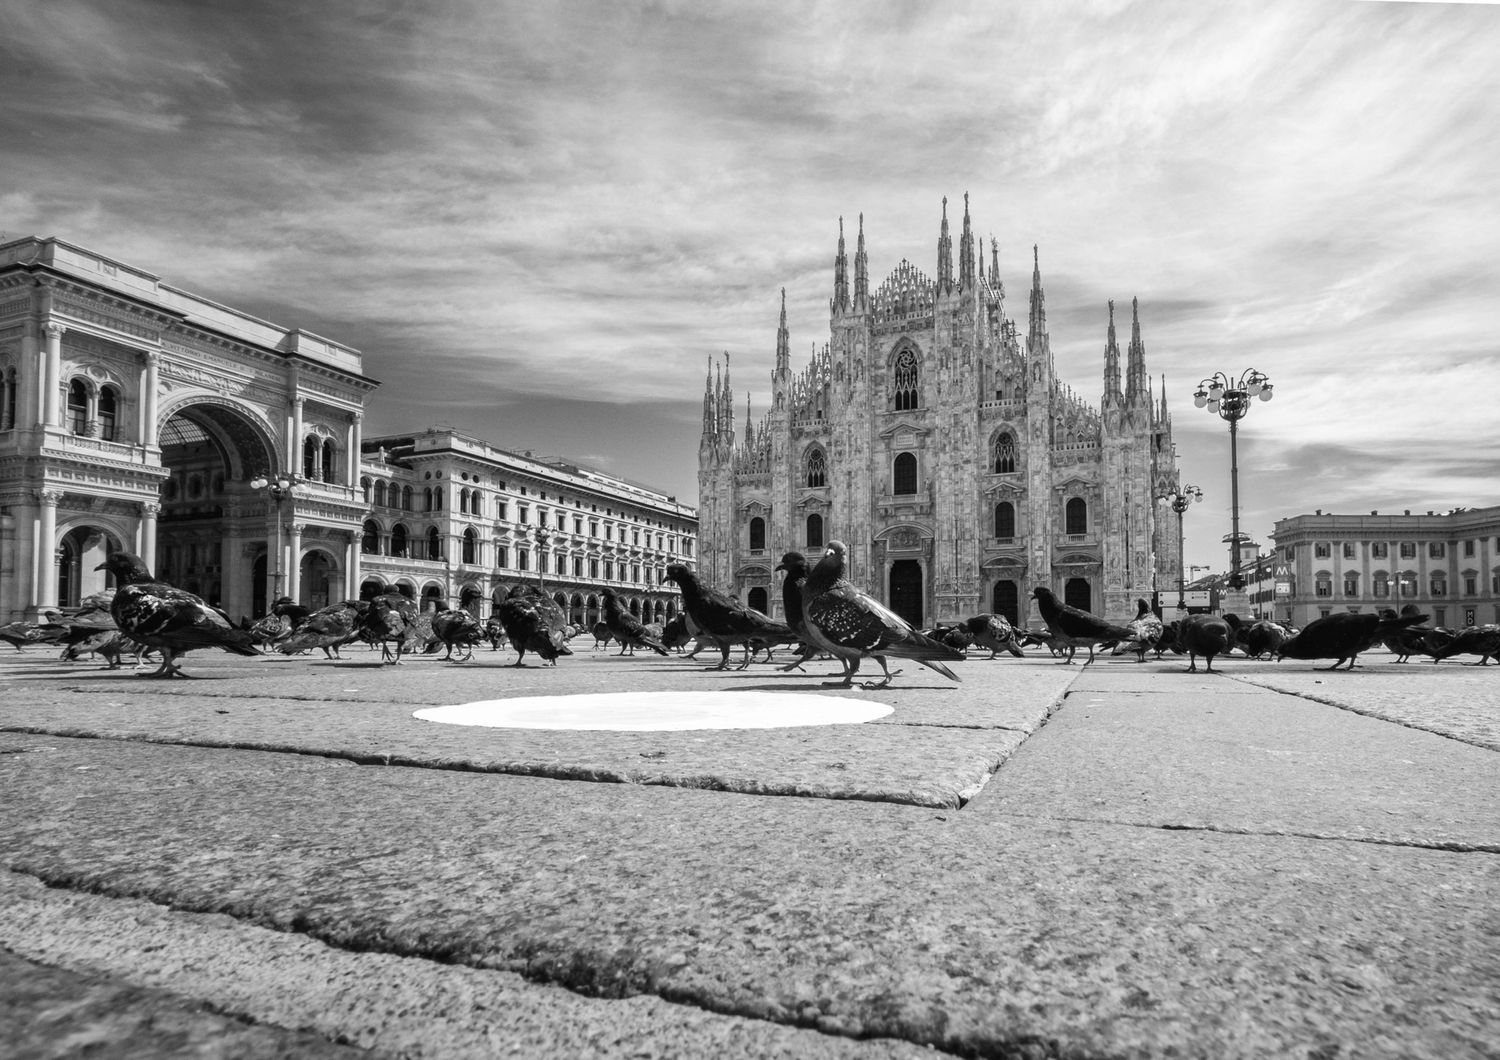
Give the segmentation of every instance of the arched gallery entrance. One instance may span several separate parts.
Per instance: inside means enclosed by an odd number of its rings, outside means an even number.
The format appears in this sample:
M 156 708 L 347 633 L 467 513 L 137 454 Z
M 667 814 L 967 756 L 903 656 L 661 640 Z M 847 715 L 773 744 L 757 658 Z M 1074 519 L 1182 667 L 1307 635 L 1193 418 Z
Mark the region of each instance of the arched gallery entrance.
M 923 576 L 920 563 L 916 560 L 904 559 L 895 561 L 891 565 L 889 581 L 889 598 L 891 610 L 919 629 L 923 623 Z

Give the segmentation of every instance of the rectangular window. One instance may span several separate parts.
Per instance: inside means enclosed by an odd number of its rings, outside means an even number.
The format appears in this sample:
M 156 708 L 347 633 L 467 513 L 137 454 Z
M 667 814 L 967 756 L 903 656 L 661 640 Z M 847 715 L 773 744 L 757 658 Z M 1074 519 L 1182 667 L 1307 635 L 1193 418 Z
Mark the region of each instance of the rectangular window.
M 613 525 L 609 523 L 606 523 L 604 529 L 604 536 L 607 541 L 613 541 Z
M 1437 559 L 1445 557 L 1445 543 L 1441 542 L 1431 542 L 1429 545 L 1429 557 Z
M 1469 558 L 1475 556 L 1475 542 L 1472 540 L 1466 540 L 1464 543 L 1464 549 L 1463 554 L 1465 558 Z
M 631 566 L 631 582 L 639 583 L 641 579 L 640 574 L 640 565 L 632 563 Z
M 1315 592 L 1317 597 L 1328 597 L 1332 595 L 1332 582 L 1320 579 L 1315 583 Z
M 1343 582 L 1343 589 L 1345 597 L 1356 597 L 1359 595 L 1358 590 L 1358 582 L 1356 578 L 1346 577 Z
M 1376 578 L 1372 584 L 1373 595 L 1377 598 L 1385 598 L 1389 596 L 1389 582 L 1383 578 Z
M 1434 625 L 1440 627 L 1446 625 L 1446 609 L 1442 607 L 1436 607 L 1433 612 L 1433 617 Z
M 547 554 L 538 548 L 537 555 L 537 571 L 544 574 L 548 569 Z
M 528 506 L 519 504 L 517 520 L 520 523 L 525 524 L 529 522 L 529 516 L 530 510 Z
M 1330 545 L 1325 542 L 1317 542 L 1314 546 L 1314 558 L 1326 558 L 1330 557 L 1331 553 Z
M 581 517 L 577 517 L 575 516 L 573 520 L 573 533 L 580 536 L 583 532 L 583 521 Z
M 686 557 L 691 557 L 693 553 L 693 538 L 684 538 L 682 544 L 682 554 Z M 1497 576 L 1496 581 L 1500 584 L 1500 576 Z
M 595 559 L 589 559 L 589 577 L 595 579 L 599 579 L 600 567 L 599 560 Z
M 496 520 L 504 520 L 508 519 L 508 503 L 502 500 L 497 500 L 496 505 Z
M 613 561 L 604 561 L 604 580 L 609 581 L 613 580 L 614 576 L 614 566 Z
M 1342 548 L 1342 552 L 1343 558 L 1351 560 L 1356 558 L 1356 545 L 1351 542 L 1344 542 Z
M 556 514 L 555 525 L 557 530 L 562 531 L 566 531 L 566 515 L 562 512 L 557 512 Z
M 1430 583 L 1431 595 L 1435 597 L 1446 596 L 1446 581 L 1440 577 L 1432 579 Z
M 1377 559 L 1383 559 L 1388 558 L 1388 543 L 1384 542 L 1375 542 L 1371 544 L 1371 557 Z
M 505 546 L 497 546 L 496 551 L 496 565 L 499 569 L 508 567 L 508 548 Z
M 597 520 L 590 519 L 588 525 L 588 533 L 590 537 L 597 537 L 599 533 L 599 525 Z
M 632 530 L 632 544 L 638 546 L 640 543 L 640 534 L 638 530 Z
M 1399 546 L 1399 554 L 1401 558 L 1410 559 L 1416 557 L 1416 544 L 1412 542 L 1401 542 Z
M 1477 594 L 1477 578 L 1470 576 L 1464 577 L 1464 591 L 1465 595 L 1472 596 Z
M 574 557 L 573 566 L 573 577 L 583 577 L 583 557 Z
M 516 558 L 516 569 L 524 571 L 528 570 L 529 556 L 529 550 L 518 547 Z

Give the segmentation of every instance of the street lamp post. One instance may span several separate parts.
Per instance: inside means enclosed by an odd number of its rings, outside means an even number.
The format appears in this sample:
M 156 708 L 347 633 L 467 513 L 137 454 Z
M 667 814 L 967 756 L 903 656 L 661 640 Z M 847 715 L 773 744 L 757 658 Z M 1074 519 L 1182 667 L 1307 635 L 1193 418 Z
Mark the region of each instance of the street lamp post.
M 1197 487 L 1189 485 L 1173 491 L 1162 498 L 1170 503 L 1170 507 L 1177 515 L 1177 548 L 1179 573 L 1178 583 L 1179 595 L 1177 610 L 1185 610 L 1185 582 L 1186 570 L 1184 566 L 1184 540 L 1183 515 L 1192 502 L 1202 500 L 1202 491 Z
M 297 481 L 293 476 L 283 474 L 272 478 L 262 475 L 251 480 L 250 485 L 253 489 L 266 491 L 272 497 L 275 507 L 275 563 L 274 567 L 272 600 L 268 608 L 273 607 L 275 601 L 286 595 L 283 590 L 283 541 L 282 506 L 285 499 L 294 493 Z
M 1241 574 L 1238 483 L 1237 424 L 1248 412 L 1251 398 L 1256 397 L 1263 401 L 1270 401 L 1273 395 L 1269 377 L 1254 369 L 1248 369 L 1236 380 L 1220 372 L 1202 381 L 1194 396 L 1195 407 L 1204 408 L 1228 422 L 1231 441 L 1232 532 L 1230 540 L 1231 562 L 1230 588 L 1237 590 L 1243 587 L 1244 580 Z
M 544 589 L 545 559 L 544 549 L 548 544 L 550 540 L 549 536 L 543 528 L 539 526 L 534 530 L 534 538 L 537 548 L 537 560 L 538 586 L 539 590 Z

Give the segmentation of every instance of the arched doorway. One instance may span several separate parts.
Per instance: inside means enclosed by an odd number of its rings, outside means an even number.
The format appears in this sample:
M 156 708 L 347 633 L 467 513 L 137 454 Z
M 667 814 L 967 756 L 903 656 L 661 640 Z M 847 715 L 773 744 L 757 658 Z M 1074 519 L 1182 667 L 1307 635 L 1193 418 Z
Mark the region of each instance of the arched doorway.
M 1091 588 L 1089 581 L 1084 578 L 1075 577 L 1067 580 L 1064 587 L 1064 602 L 1068 605 L 1084 611 L 1092 611 Z
M 306 554 L 301 560 L 298 584 L 297 602 L 315 611 L 331 605 L 332 587 L 339 584 L 337 574 L 338 566 L 332 556 L 322 550 L 315 550 Z
M 889 599 L 891 609 L 913 626 L 920 628 L 923 622 L 923 577 L 920 563 L 915 560 L 905 559 L 892 562 L 889 581 Z
M 1021 625 L 1018 587 L 1016 582 L 1009 580 L 995 582 L 993 589 L 992 612 L 1004 616 L 1012 625 L 1017 627 Z
M 768 614 L 768 597 L 766 588 L 757 586 L 750 589 L 748 593 L 747 602 L 749 607 L 763 614 Z
M 70 608 L 80 606 L 82 599 L 106 587 L 105 572 L 96 572 L 95 568 L 102 564 L 109 553 L 123 549 L 120 539 L 112 532 L 93 526 L 80 526 L 68 531 L 58 544 L 61 554 L 58 569 L 58 586 L 57 601 L 60 607 Z

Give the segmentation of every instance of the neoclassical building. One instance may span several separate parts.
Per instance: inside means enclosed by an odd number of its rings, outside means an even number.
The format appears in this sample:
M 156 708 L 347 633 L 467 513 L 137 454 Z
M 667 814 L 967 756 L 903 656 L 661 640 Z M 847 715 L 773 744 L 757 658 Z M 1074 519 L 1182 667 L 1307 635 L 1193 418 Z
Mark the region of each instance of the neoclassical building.
M 367 441 L 361 436 L 364 405 L 378 383 L 364 375 L 359 351 L 299 329 L 283 328 L 171 286 L 160 277 L 59 239 L 30 237 L 0 244 L 0 623 L 71 605 L 105 586 L 105 573 L 94 569 L 111 549 L 140 553 L 158 576 L 209 599 L 233 616 L 259 616 L 283 592 L 314 608 L 384 585 L 402 586 L 428 601 L 454 601 L 467 583 L 491 600 L 508 584 L 542 575 L 559 600 L 583 618 L 605 584 L 615 587 L 644 618 L 676 613 L 675 587 L 648 582 L 670 559 L 690 557 L 697 523 L 692 509 L 655 491 L 562 461 L 532 459 L 442 430 Z M 550 540 L 542 555 L 535 555 L 535 522 L 545 516 Z
M 727 354 L 722 369 L 709 362 L 699 453 L 701 567 L 709 581 L 776 615 L 781 609 L 772 571 L 782 552 L 795 548 L 816 557 L 828 539 L 842 539 L 850 548 L 851 578 L 918 625 L 992 610 L 1026 622 L 1032 586 L 1049 586 L 1068 602 L 1113 617 L 1133 617 L 1136 599 L 1176 582 L 1175 524 L 1157 502 L 1178 480 L 1166 393 L 1156 402 L 1146 371 L 1138 308 L 1132 303 L 1131 336 L 1122 358 L 1110 302 L 1103 354 L 1103 394 L 1098 408 L 1085 402 L 1057 377 L 1050 347 L 1038 255 L 1034 262 L 1025 335 L 1008 315 L 994 243 L 987 272 L 977 251 L 966 199 L 956 259 L 944 200 L 934 280 L 905 260 L 877 287 L 870 284 L 862 215 L 851 274 L 840 220 L 827 341 L 798 372 L 792 368 L 784 290 L 771 379 L 772 406 L 756 423 L 746 402 L 743 433 L 737 433 Z

